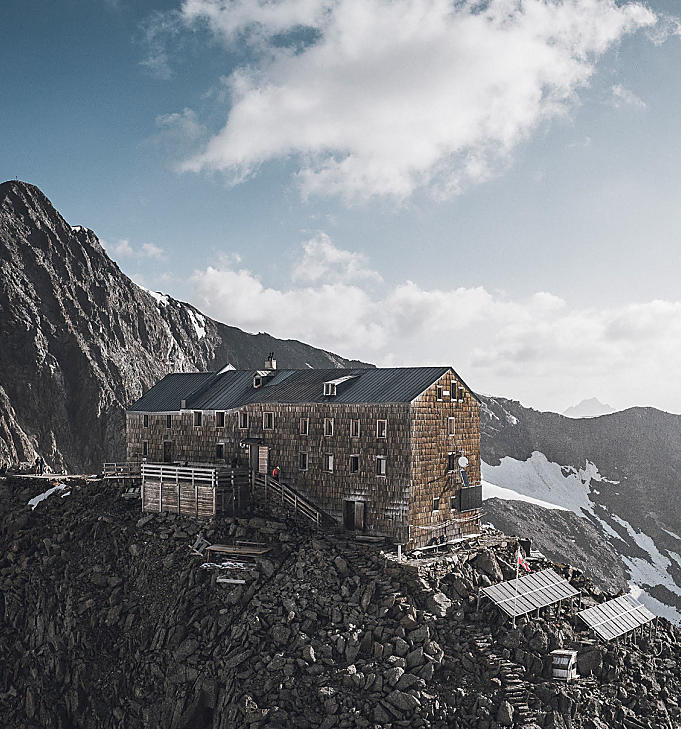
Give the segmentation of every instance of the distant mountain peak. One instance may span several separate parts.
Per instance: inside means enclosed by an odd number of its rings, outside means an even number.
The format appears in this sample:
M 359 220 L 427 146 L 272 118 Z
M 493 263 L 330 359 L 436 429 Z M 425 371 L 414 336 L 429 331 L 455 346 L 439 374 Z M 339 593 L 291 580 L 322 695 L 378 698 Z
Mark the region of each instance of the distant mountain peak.
M 118 459 L 125 451 L 125 408 L 168 372 L 212 371 L 228 362 L 240 368 L 261 366 L 265 353 L 275 351 L 282 368 L 368 366 L 294 340 L 279 340 L 267 334 L 254 335 L 210 318 L 191 305 L 161 293 L 145 291 L 124 275 L 103 249 L 95 233 L 85 226 L 68 224 L 38 187 L 16 179 L 0 183 L 0 330 L 0 466 L 32 463 L 40 453 L 52 468 L 90 473 L 104 462 Z
M 566 409 L 563 413 L 564 416 L 572 418 L 583 418 L 596 417 L 616 412 L 615 408 L 607 404 L 603 403 L 595 397 L 581 400 L 578 404 Z

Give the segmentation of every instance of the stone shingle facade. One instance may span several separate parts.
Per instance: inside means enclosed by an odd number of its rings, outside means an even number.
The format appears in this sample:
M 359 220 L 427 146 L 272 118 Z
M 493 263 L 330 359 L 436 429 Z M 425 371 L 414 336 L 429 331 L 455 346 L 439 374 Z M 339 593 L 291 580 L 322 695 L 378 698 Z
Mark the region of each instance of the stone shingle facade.
M 280 478 L 307 496 L 321 509 L 342 523 L 373 533 L 387 536 L 408 547 L 422 546 L 433 540 L 479 530 L 479 509 L 461 514 L 457 494 L 464 485 L 457 459 L 464 454 L 468 460 L 466 474 L 471 487 L 480 485 L 480 421 L 478 400 L 451 370 L 447 371 L 410 402 L 386 403 L 345 403 L 332 401 L 308 403 L 255 402 L 227 411 L 217 411 L 127 412 L 128 461 L 211 463 L 250 463 L 257 470 L 280 468 Z

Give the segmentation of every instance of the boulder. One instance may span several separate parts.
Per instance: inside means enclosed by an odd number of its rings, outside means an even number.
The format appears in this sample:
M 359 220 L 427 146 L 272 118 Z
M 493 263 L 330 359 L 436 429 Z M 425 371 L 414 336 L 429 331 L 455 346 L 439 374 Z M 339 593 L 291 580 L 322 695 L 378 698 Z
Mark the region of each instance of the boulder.
M 446 617 L 447 614 L 452 605 L 452 601 L 443 593 L 438 591 L 430 595 L 427 600 L 427 608 L 431 613 L 437 617 L 442 618 Z
M 496 715 L 496 721 L 503 726 L 513 726 L 514 708 L 507 700 L 503 700 L 499 706 Z

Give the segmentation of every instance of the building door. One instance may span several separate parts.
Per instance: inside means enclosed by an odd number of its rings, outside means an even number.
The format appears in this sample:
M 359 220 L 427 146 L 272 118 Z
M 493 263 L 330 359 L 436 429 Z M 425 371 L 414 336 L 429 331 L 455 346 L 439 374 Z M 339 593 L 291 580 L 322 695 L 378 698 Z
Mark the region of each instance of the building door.
M 258 472 L 258 446 L 254 445 L 249 445 L 249 465 L 250 469 L 254 472 Z
M 365 502 L 361 501 L 344 500 L 343 511 L 343 516 L 344 528 L 350 530 L 364 530 L 365 526 Z
M 171 463 L 173 460 L 173 443 L 168 441 L 164 441 L 163 446 L 163 459 L 164 463 Z

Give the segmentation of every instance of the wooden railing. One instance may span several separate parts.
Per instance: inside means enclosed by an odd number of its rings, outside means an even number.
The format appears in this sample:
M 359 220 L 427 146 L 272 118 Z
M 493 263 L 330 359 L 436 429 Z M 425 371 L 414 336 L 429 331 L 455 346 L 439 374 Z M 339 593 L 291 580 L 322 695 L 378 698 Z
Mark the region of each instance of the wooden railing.
M 415 536 L 418 541 L 429 540 L 439 541 L 444 538 L 444 542 L 451 538 L 455 538 L 463 536 L 468 536 L 477 533 L 482 513 L 482 509 L 474 509 L 469 511 L 460 513 L 454 516 L 447 521 L 441 524 L 430 526 L 416 526 L 417 531 Z
M 141 477 L 141 472 L 140 463 L 131 463 L 103 463 L 103 478 L 108 479 L 137 478 Z
M 178 466 L 156 463 L 141 463 L 141 473 L 143 480 L 151 480 L 163 483 L 173 482 L 177 483 L 181 481 L 184 482 L 204 484 L 216 486 L 218 479 L 218 468 L 187 466 Z
M 319 527 L 322 524 L 323 514 L 311 501 L 284 483 L 277 481 L 266 475 L 254 473 L 253 478 L 254 486 L 258 486 L 264 489 L 265 501 L 269 499 L 278 501 L 287 508 L 292 508 L 295 514 L 299 514 L 307 520 Z

